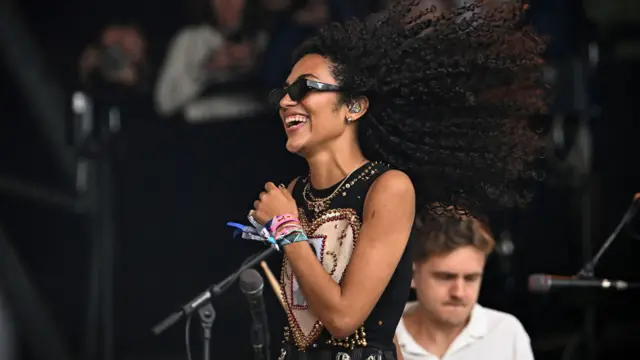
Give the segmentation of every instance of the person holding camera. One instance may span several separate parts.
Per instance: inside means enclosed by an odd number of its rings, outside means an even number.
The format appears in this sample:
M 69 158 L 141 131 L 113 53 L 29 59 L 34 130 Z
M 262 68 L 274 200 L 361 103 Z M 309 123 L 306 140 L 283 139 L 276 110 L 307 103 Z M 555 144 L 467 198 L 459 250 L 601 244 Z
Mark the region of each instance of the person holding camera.
M 249 0 L 193 0 L 190 4 L 194 25 L 186 27 L 177 34 L 171 43 L 159 76 L 154 95 L 156 109 L 160 115 L 168 117 L 181 113 L 188 123 L 239 119 L 252 117 L 262 110 L 263 102 L 258 99 L 254 78 L 256 65 L 267 40 L 266 35 L 257 21 L 257 4 Z
M 98 93 L 101 98 L 123 97 L 132 92 L 144 92 L 148 86 L 147 42 L 141 30 L 135 24 L 113 24 L 106 27 L 101 33 L 98 40 L 86 47 L 81 56 L 78 64 L 79 78 L 81 85 L 93 93 Z

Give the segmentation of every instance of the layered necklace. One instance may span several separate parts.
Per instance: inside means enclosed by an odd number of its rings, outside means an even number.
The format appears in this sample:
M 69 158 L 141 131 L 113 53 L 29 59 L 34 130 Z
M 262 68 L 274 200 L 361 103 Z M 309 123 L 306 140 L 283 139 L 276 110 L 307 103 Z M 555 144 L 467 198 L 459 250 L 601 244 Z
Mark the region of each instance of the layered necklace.
M 322 198 L 317 198 L 311 193 L 310 180 L 310 173 L 307 182 L 303 190 L 303 198 L 307 204 L 308 208 L 312 210 L 316 215 L 328 209 L 331 201 L 333 199 L 337 196 L 344 187 L 343 196 L 346 196 L 346 190 L 355 184 L 362 176 L 358 176 L 351 181 L 347 182 L 355 172 L 369 161 L 365 160 L 357 166 L 344 178 L 330 195 Z M 361 173 L 362 174 L 366 173 L 366 171 Z

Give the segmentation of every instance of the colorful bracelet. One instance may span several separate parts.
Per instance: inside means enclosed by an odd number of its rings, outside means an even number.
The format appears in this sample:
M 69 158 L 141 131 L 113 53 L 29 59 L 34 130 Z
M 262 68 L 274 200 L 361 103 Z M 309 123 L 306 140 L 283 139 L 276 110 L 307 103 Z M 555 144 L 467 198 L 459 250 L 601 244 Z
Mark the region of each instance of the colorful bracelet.
M 284 215 L 280 215 L 276 216 L 272 219 L 266 224 L 265 223 L 265 227 L 269 229 L 270 234 L 274 235 L 278 229 L 280 227 L 285 224 L 292 222 L 300 223 L 297 217 L 297 216 L 290 214 L 282 214 Z
M 297 230 L 295 230 L 279 238 L 275 239 L 276 243 L 279 248 L 283 248 L 285 246 L 290 244 L 304 241 L 308 241 L 308 239 L 306 235 L 303 231 Z
M 304 232 L 304 230 L 300 227 L 292 226 L 288 226 L 290 227 L 282 228 L 276 235 L 272 237 L 277 240 L 285 237 L 294 232 Z
M 260 241 L 274 248 L 280 252 L 282 247 L 289 244 L 308 240 L 303 228 L 297 217 L 288 214 L 275 217 L 264 225 L 260 225 L 250 214 L 247 217 L 252 226 L 229 222 L 226 224 L 236 229 L 233 234 L 234 237 L 239 235 L 245 239 Z
M 279 227 L 276 232 L 271 235 L 275 238 L 279 238 L 283 236 L 281 235 L 286 232 L 287 233 L 291 233 L 291 232 L 296 230 L 300 231 L 304 231 L 304 230 L 300 223 L 294 222 L 290 222 Z

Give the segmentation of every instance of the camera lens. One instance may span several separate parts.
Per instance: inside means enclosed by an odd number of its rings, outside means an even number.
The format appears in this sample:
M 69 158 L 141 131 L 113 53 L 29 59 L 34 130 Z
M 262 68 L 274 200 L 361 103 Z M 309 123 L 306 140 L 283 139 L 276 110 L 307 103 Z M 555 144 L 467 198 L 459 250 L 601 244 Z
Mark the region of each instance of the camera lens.
M 102 71 L 104 75 L 112 74 L 120 71 L 126 68 L 127 64 L 129 60 L 125 52 L 118 46 L 110 46 L 103 49 L 101 56 L 100 66 Z

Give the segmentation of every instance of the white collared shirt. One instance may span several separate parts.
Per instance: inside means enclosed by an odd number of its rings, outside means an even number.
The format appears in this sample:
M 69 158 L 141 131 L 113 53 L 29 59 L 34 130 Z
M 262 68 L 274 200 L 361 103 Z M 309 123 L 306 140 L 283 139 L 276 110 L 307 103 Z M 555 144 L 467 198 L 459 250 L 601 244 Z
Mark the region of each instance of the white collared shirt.
M 529 337 L 519 320 L 510 314 L 486 308 L 476 304 L 472 311 L 470 320 L 468 324 L 450 346 L 442 358 L 438 358 L 421 347 L 407 330 L 402 318 L 399 323 L 396 332 L 398 344 L 405 360 L 530 360 L 534 359 Z M 405 313 L 418 303 L 412 301 L 405 309 Z

